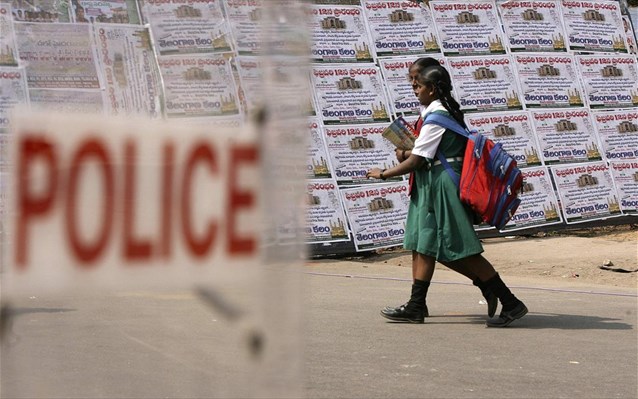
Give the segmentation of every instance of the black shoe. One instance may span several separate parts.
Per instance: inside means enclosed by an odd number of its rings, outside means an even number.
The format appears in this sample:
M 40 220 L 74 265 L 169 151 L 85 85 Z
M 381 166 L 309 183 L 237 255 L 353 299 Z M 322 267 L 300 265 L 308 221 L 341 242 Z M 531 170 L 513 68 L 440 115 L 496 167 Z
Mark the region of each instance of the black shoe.
M 395 307 L 387 306 L 381 311 L 393 311 L 398 312 L 405 308 L 408 304 L 410 302 L 406 302 L 405 304 Z M 429 317 L 429 312 L 426 304 L 424 311 L 424 317 Z M 493 311 L 492 316 L 494 313 Z
M 498 304 L 498 299 L 495 294 L 494 294 L 490 291 L 483 295 L 486 301 L 488 310 L 487 311 L 488 313 L 488 317 L 492 318 L 495 314 Z
M 506 311 L 502 310 L 498 318 L 494 319 L 491 319 L 486 322 L 487 327 L 505 327 L 512 323 L 513 321 L 521 318 L 528 313 L 528 309 L 521 301 L 517 306 L 510 310 Z
M 385 308 L 381 310 L 381 315 L 389 320 L 422 324 L 424 321 L 425 314 L 427 313 L 427 305 L 423 308 L 419 309 L 410 309 L 406 304 L 400 306 L 396 308 Z

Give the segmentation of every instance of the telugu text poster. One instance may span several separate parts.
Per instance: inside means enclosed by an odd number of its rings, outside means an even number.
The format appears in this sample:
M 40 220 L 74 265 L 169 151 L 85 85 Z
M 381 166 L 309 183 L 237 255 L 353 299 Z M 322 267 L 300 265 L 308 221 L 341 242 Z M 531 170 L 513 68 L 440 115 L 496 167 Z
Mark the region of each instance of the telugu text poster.
M 521 202 L 516 212 L 503 229 L 505 231 L 517 230 L 554 224 L 562 222 L 559 206 L 551 180 L 549 171 L 547 167 L 535 167 L 523 170 L 522 174 L 524 181 L 519 198 Z
M 306 179 L 318 179 L 333 178 L 332 169 L 330 165 L 330 161 L 328 156 L 327 149 L 323 128 L 318 118 L 311 118 L 308 120 L 309 136 L 307 154 Z
M 13 0 L 12 5 L 12 13 L 15 21 L 49 23 L 70 22 L 69 0 Z
M 67 24 L 15 23 L 16 36 L 20 61 L 26 65 L 27 81 L 30 88 L 93 89 L 100 89 L 100 84 L 96 63 L 96 58 L 90 35 L 90 26 L 81 24 Z
M 72 22 L 81 23 L 93 23 L 97 22 L 102 23 L 137 24 L 141 24 L 141 20 L 136 0 L 78 0 L 71 3 L 71 16 Z
M 60 112 L 89 113 L 102 113 L 104 109 L 102 93 L 98 90 L 81 90 L 59 89 L 29 89 L 29 96 L 30 102 L 33 107 L 44 108 L 48 110 Z
M 527 111 L 520 111 L 516 112 L 475 114 L 467 115 L 465 119 L 470 129 L 475 129 L 495 142 L 500 143 L 507 152 L 514 157 L 519 168 L 538 166 L 542 165 L 540 152 L 530 115 Z
M 14 25 L 12 20 L 11 7 L 10 3 L 0 3 L 0 66 L 18 66 L 18 59 L 15 38 Z
M 634 55 L 638 54 L 638 47 L 636 41 L 636 37 L 635 32 L 632 26 L 630 17 L 626 15 L 622 15 L 624 29 L 628 47 L 628 53 Z
M 568 107 L 584 107 L 584 91 L 581 85 L 578 70 L 574 56 L 570 54 L 531 54 L 512 54 L 518 73 L 518 77 L 523 96 L 524 105 L 528 108 L 536 108 L 545 107 L 549 108 Z
M 11 110 L 18 105 L 28 105 L 28 98 L 27 85 L 24 68 L 12 67 L 0 67 L 0 132 L 9 128 L 10 124 Z
M 339 194 L 336 182 L 331 179 L 322 179 L 307 182 L 306 203 L 306 241 L 311 243 L 322 242 L 328 242 L 349 241 L 349 231 L 344 211 Z
M 420 107 L 420 103 L 415 94 L 409 79 L 409 68 L 419 57 L 416 56 L 412 57 L 403 57 L 383 58 L 379 59 L 379 65 L 383 76 L 393 113 L 398 115 L 411 116 L 419 114 Z M 446 63 L 445 59 L 439 54 L 429 54 L 426 56 L 436 60 L 445 67 Z
M 498 5 L 505 34 L 507 45 L 511 52 L 566 52 L 565 32 L 561 15 L 560 0 L 535 1 L 510 1 L 500 2 Z
M 597 138 L 589 110 L 581 107 L 582 109 L 531 111 L 532 119 L 545 165 L 597 161 L 602 159 Z
M 345 209 L 352 231 L 356 251 L 363 251 L 401 245 L 405 234 L 405 226 L 410 200 L 408 194 L 408 182 L 395 182 L 378 184 L 357 188 L 342 189 L 341 193 Z
M 575 56 L 590 108 L 607 108 L 634 107 L 638 106 L 638 64 L 635 56 L 629 55 L 587 55 Z
M 521 96 L 517 82 L 516 69 L 509 55 L 497 55 L 495 56 L 485 56 L 450 58 L 447 64 L 453 81 L 457 100 L 464 112 L 486 112 L 502 110 L 522 110 Z
M 606 158 L 610 161 L 617 160 L 633 160 L 638 159 L 638 110 L 634 109 L 623 109 L 619 110 L 599 111 L 593 112 L 593 116 L 598 135 Z
M 372 64 L 360 65 L 356 66 L 346 64 L 342 65 L 320 66 L 312 66 L 312 77 L 321 119 L 325 125 L 364 123 L 373 123 L 390 122 L 390 115 L 384 91 L 383 82 L 379 68 Z
M 239 55 L 256 55 L 261 52 L 262 32 L 264 25 L 261 20 L 263 11 L 262 0 L 224 0 L 224 7 L 226 11 L 226 15 L 232 31 L 237 51 Z
M 592 163 L 550 167 L 560 197 L 562 210 L 566 223 L 577 223 L 614 216 L 619 216 L 621 213 L 618 198 L 614 184 L 611 169 L 605 161 Z
M 638 161 L 633 160 L 631 161 L 614 161 L 610 163 L 613 178 L 617 189 L 620 202 L 620 208 L 623 213 L 626 214 L 638 215 Z
M 316 116 L 316 111 L 312 96 L 311 83 L 307 73 L 301 73 L 310 70 L 307 61 L 299 57 L 277 56 L 269 57 L 268 62 L 264 64 L 264 57 L 254 57 L 240 56 L 235 59 L 240 83 L 248 111 L 253 112 L 266 103 L 279 114 L 295 116 Z M 264 81 L 275 82 L 278 88 L 271 91 L 266 99 Z
M 232 40 L 229 26 L 222 13 L 221 0 L 200 0 L 186 4 L 181 0 L 145 0 L 145 16 L 150 23 L 154 41 L 158 54 L 165 55 L 192 53 L 220 53 L 232 51 Z
M 426 53 L 439 53 L 440 50 L 431 12 L 429 8 L 420 3 L 411 1 L 367 0 L 364 8 L 376 54 L 380 57 L 414 55 L 418 55 Z
M 376 167 L 383 169 L 388 169 L 398 164 L 392 143 L 381 136 L 388 124 L 368 124 L 364 125 L 336 126 L 324 126 L 325 139 L 332 166 L 335 174 L 335 178 L 339 185 L 353 185 L 377 183 L 380 181 L 366 178 L 367 170 Z
M 494 0 L 458 1 L 437 0 L 429 2 L 432 11 L 443 53 L 446 56 L 473 55 L 504 54 L 505 50 L 502 32 L 496 6 Z
M 160 103 L 161 89 L 156 59 L 152 49 L 149 31 L 147 27 L 131 25 L 100 24 L 96 23 L 94 33 L 100 56 L 100 65 L 105 83 L 104 99 L 108 114 L 113 115 L 140 114 L 155 117 L 161 116 L 161 108 Z
M 601 0 L 593 1 L 584 1 L 562 0 L 562 12 L 570 50 L 576 52 L 618 52 L 627 53 L 626 39 L 620 9 L 620 3 L 616 1 Z
M 165 105 L 164 110 L 167 118 L 182 118 L 220 116 L 230 116 L 239 114 L 239 100 L 229 60 L 215 55 L 180 55 L 168 57 L 160 57 L 158 61 L 164 84 Z
M 312 61 L 318 63 L 327 62 L 348 63 L 361 62 L 365 63 L 373 62 L 375 54 L 370 45 L 370 37 L 366 25 L 363 8 L 354 6 L 330 6 L 312 5 L 308 7 L 309 21 L 309 30 L 311 34 L 311 47 Z

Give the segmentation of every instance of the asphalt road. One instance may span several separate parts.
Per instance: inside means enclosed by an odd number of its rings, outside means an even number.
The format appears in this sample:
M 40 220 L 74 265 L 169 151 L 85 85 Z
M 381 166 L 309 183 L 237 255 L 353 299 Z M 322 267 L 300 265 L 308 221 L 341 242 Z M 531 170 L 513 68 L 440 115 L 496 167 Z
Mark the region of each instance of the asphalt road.
M 638 373 L 637 290 L 600 286 L 583 286 L 570 281 L 551 283 L 529 278 L 504 278 L 530 309 L 529 314 L 506 329 L 485 328 L 485 309 L 479 291 L 457 275 L 445 270 L 438 270 L 428 296 L 431 317 L 422 325 L 390 323 L 378 315 L 382 306 L 402 304 L 408 297 L 408 269 L 349 262 L 310 263 L 291 281 L 299 285 L 299 297 L 273 295 L 262 302 L 267 310 L 247 320 L 229 318 L 211 309 L 190 291 L 127 291 L 51 297 L 26 296 L 11 301 L 13 318 L 3 337 L 0 396 L 6 398 L 126 398 L 279 397 L 342 398 L 638 398 Z

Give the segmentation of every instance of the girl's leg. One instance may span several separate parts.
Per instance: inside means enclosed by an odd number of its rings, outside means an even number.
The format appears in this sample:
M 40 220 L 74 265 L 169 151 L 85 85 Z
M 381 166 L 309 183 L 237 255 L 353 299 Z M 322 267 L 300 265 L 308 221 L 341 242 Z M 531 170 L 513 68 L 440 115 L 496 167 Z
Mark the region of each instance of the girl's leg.
M 428 312 L 425 299 L 426 299 L 428 289 L 434 272 L 435 264 L 435 259 L 429 256 L 412 251 L 412 264 L 413 280 L 411 296 L 409 301 L 405 304 L 396 308 L 386 308 L 381 311 L 381 315 L 386 318 L 395 321 L 405 321 L 415 323 L 423 323 Z
M 476 286 L 480 289 L 482 294 L 485 299 L 488 306 L 488 317 L 493 317 L 496 311 L 498 303 L 498 298 L 487 288 L 485 283 L 474 273 L 465 265 L 463 263 L 464 259 L 463 261 L 456 261 L 452 262 L 444 261 L 438 261 L 442 264 L 452 270 L 469 278 L 474 283 L 472 284 Z
M 488 290 L 495 294 L 499 299 L 502 305 L 502 310 L 500 316 L 494 320 L 488 320 L 487 325 L 490 327 L 505 327 L 515 320 L 524 316 L 528 311 L 524 303 L 514 296 L 495 270 L 491 263 L 480 254 L 464 258 L 461 262 L 468 267 L 471 272 L 475 273 Z

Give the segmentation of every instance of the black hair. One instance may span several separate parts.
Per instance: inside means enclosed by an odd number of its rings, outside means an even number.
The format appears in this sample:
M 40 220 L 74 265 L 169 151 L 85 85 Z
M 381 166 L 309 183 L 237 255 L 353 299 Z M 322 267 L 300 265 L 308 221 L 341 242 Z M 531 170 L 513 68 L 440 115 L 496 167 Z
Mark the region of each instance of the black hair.
M 426 68 L 432 66 L 440 66 L 440 62 L 435 59 L 431 57 L 420 57 L 412 64 L 410 68 L 413 67 L 418 67 L 420 71 L 421 71 Z
M 467 127 L 464 121 L 464 115 L 460 108 L 459 103 L 452 97 L 452 85 L 451 78 L 447 70 L 439 64 L 440 65 L 429 66 L 420 71 L 418 79 L 419 83 L 424 84 L 430 84 L 434 89 L 435 93 L 445 108 L 455 120 L 464 127 Z

